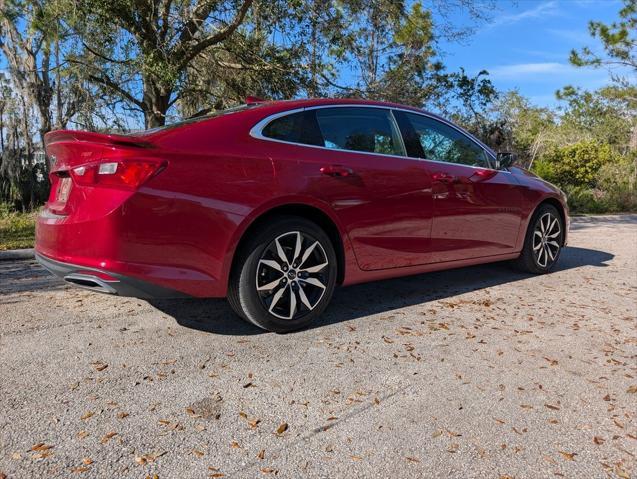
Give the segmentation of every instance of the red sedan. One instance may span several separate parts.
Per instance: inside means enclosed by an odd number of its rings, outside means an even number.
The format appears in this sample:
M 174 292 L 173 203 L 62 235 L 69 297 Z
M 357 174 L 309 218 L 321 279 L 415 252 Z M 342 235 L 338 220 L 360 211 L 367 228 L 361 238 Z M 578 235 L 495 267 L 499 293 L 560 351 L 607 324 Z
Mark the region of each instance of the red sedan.
M 46 148 L 51 164 L 51 195 L 37 222 L 36 252 L 40 264 L 69 282 L 100 292 L 148 298 L 184 296 L 225 297 L 240 316 L 265 329 L 283 333 L 306 326 L 324 311 L 337 284 L 342 285 L 503 260 L 514 260 L 529 273 L 546 273 L 554 266 L 567 239 L 568 215 L 565 195 L 557 188 L 511 163 L 511 155 L 498 155 L 467 132 L 436 115 L 398 104 L 342 99 L 259 102 L 135 135 L 112 135 L 73 131 L 53 131 L 46 136 Z

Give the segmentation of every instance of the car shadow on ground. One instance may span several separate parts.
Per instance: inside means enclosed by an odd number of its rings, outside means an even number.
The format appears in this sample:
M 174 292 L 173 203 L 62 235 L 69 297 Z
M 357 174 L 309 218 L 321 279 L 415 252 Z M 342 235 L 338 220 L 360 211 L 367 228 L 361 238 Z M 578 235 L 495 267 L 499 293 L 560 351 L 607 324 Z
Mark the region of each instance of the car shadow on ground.
M 476 266 L 374 282 L 337 289 L 331 304 L 318 322 L 310 327 L 317 328 L 335 323 L 344 322 L 370 315 L 390 312 L 396 309 L 417 305 L 425 306 L 429 302 L 448 298 L 465 293 L 472 292 L 498 285 L 523 280 L 534 276 L 516 271 L 509 263 L 504 262 Z M 182 300 L 152 300 L 149 304 L 172 317 L 182 326 L 202 331 L 228 335 L 247 335 L 265 333 L 265 332 L 239 319 L 233 312 L 224 299 L 186 299 Z M 562 271 L 585 266 L 604 267 L 615 256 L 603 251 L 574 247 L 568 247 L 563 250 L 555 271 Z

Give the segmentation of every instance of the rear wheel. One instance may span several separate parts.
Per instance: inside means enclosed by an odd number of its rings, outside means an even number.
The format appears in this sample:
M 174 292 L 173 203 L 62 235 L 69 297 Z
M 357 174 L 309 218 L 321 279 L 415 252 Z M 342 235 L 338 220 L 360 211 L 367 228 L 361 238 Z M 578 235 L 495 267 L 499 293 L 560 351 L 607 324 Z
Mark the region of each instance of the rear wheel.
M 541 274 L 548 273 L 557 262 L 562 249 L 564 234 L 564 226 L 561 216 L 555 207 L 548 204 L 544 204 L 539 207 L 529 224 L 522 252 L 516 263 L 518 267 L 524 271 L 536 274 Z
M 332 297 L 337 275 L 337 261 L 332 243 L 324 231 L 315 224 L 302 218 L 292 217 L 278 217 L 262 227 L 240 252 L 230 279 L 228 298 L 232 307 L 238 315 L 263 329 L 276 332 L 287 332 L 306 327 L 324 311 Z

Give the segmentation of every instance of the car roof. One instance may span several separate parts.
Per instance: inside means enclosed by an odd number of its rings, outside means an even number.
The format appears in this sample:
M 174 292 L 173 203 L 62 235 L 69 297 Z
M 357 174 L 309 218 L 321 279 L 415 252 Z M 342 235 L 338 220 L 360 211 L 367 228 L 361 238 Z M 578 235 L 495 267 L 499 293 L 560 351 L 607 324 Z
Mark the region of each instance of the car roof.
M 261 105 L 282 111 L 289 109 L 306 108 L 316 106 L 341 105 L 355 105 L 372 106 L 410 110 L 422 113 L 426 113 L 437 117 L 439 116 L 416 107 L 396 103 L 370 100 L 355 98 L 308 98 L 306 99 L 280 100 L 264 101 Z

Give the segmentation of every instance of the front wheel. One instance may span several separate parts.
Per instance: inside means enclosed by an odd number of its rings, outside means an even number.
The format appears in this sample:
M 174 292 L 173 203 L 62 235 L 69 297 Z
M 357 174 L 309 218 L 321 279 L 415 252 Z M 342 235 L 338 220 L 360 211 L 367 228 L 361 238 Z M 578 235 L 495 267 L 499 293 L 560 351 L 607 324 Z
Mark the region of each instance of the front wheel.
M 272 220 L 257 231 L 255 235 L 239 252 L 230 280 L 228 295 L 229 302 L 237 314 L 262 329 L 281 333 L 293 331 L 307 326 L 324 311 L 332 297 L 337 275 L 337 260 L 333 245 L 324 231 L 315 224 L 302 218 L 292 217 L 279 217 Z
M 555 207 L 549 204 L 545 204 L 540 206 L 533 216 L 529 224 L 522 252 L 517 261 L 517 266 L 524 271 L 536 274 L 541 274 L 548 273 L 557 262 L 560 255 L 564 239 L 564 226 L 561 216 Z

